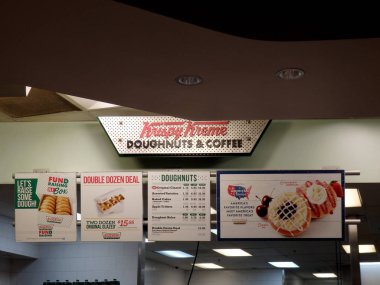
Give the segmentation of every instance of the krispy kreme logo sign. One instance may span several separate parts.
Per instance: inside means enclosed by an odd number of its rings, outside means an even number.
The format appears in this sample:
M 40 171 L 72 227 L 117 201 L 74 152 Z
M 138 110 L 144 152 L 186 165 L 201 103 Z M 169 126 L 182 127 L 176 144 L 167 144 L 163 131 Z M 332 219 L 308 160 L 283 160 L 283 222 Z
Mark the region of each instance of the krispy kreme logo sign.
M 184 122 L 144 122 L 143 128 L 140 134 L 140 138 L 163 137 L 167 139 L 172 137 L 177 140 L 177 139 L 190 137 L 213 136 L 226 136 L 228 132 L 228 127 L 229 121 L 199 122 L 186 121 Z
M 110 233 L 106 232 L 102 232 L 102 235 L 103 239 L 120 239 L 121 237 L 121 232 L 114 232 Z
M 266 128 L 271 121 L 265 120 L 250 120 L 208 121 L 191 121 L 173 117 L 161 116 L 145 116 L 143 117 L 99 117 L 99 121 L 107 133 L 119 154 L 124 155 L 207 155 L 250 154 Z

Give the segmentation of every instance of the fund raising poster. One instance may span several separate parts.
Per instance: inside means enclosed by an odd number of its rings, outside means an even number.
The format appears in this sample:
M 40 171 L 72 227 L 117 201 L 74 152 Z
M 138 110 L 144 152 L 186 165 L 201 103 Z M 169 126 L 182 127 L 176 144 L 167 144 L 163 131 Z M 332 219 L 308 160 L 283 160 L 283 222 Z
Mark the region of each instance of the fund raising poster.
M 51 242 L 76 241 L 76 211 L 77 207 L 76 192 L 76 173 L 16 173 L 15 178 L 15 230 L 17 242 Z

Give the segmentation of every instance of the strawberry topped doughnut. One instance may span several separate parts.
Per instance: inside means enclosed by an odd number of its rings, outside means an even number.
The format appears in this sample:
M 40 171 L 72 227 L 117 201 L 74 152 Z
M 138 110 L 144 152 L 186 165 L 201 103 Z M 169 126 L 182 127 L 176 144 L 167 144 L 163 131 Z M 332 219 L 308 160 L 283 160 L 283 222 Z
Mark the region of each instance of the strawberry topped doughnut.
M 318 218 L 322 217 L 327 214 L 332 214 L 337 205 L 337 195 L 335 191 L 332 186 L 327 183 L 317 180 L 313 182 L 308 181 L 302 186 L 297 189 L 297 193 L 304 196 L 307 200 L 310 206 L 311 210 L 312 218 Z

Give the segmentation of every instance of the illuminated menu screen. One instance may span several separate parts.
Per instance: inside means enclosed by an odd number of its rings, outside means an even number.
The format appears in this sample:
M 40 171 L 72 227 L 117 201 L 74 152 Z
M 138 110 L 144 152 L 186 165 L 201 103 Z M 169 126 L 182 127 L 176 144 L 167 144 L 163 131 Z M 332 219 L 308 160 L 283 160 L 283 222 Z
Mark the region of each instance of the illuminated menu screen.
M 218 236 L 219 240 L 232 239 L 343 239 L 344 179 L 344 170 L 288 171 L 271 171 L 217 171 Z

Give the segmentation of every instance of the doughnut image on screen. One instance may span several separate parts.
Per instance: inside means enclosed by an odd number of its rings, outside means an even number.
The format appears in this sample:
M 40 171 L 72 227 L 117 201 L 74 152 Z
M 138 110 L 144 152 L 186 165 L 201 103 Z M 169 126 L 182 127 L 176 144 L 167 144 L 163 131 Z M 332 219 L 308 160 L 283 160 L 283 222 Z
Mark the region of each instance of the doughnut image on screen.
M 297 193 L 305 197 L 308 201 L 311 208 L 312 216 L 313 219 L 322 217 L 333 212 L 337 205 L 337 193 L 331 185 L 326 182 L 316 181 L 312 182 L 308 181 L 301 187 L 297 188 Z
M 301 186 L 296 188 L 296 192 L 286 192 L 278 195 L 271 199 L 268 205 L 268 213 L 267 218 L 273 229 L 283 236 L 292 237 L 298 236 L 305 232 L 313 221 L 321 219 L 326 216 L 333 214 L 337 206 L 337 199 L 343 197 L 343 191 L 341 185 L 336 181 L 329 182 L 316 180 L 317 181 L 307 181 Z
M 301 234 L 306 231 L 310 224 L 311 220 L 311 210 L 306 199 L 302 196 L 294 192 L 286 192 L 278 196 L 273 199 L 270 204 L 268 214 L 268 219 L 272 227 L 279 233 L 285 236 L 293 237 Z

